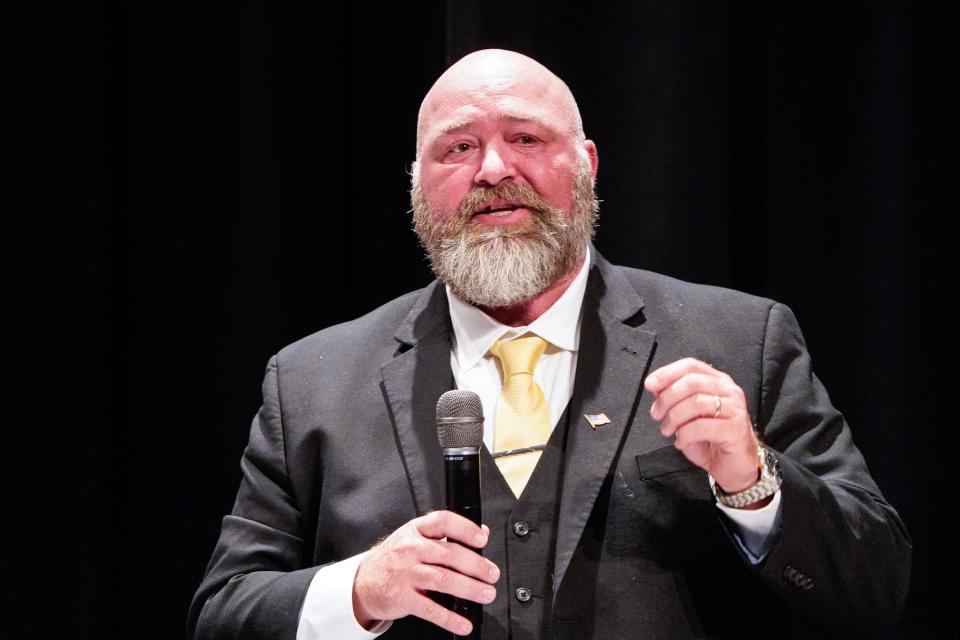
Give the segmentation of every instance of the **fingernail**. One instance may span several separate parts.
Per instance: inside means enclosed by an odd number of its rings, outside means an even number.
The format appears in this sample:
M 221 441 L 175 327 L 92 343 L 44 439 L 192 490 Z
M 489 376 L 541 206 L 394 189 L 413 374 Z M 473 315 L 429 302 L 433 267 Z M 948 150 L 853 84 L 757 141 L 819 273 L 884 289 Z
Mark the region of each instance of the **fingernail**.
M 472 624 L 465 622 L 459 624 L 458 627 L 457 635 L 466 636 L 470 634 L 472 630 Z
M 494 566 L 491 566 L 488 572 L 488 576 L 490 581 L 495 582 L 498 580 L 500 573 L 498 567 Z
M 656 402 L 654 402 L 651 406 L 650 411 L 650 415 L 655 419 L 659 419 L 658 414 L 658 406 Z
M 481 531 L 482 532 L 475 536 L 475 541 L 477 547 L 482 546 L 486 543 L 487 539 L 486 533 Z
M 483 595 L 484 599 L 488 602 L 492 602 L 496 595 L 495 589 L 491 588 L 483 588 Z
M 651 375 L 647 377 L 647 387 L 649 388 L 656 389 L 658 386 L 658 379 L 655 375 Z

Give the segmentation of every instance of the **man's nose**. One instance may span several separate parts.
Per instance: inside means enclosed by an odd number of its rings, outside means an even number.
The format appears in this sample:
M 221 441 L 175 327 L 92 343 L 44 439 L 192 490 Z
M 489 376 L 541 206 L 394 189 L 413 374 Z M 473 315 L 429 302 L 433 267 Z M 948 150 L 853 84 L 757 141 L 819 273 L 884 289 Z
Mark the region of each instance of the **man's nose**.
M 480 165 L 474 179 L 475 183 L 482 186 L 495 186 L 504 180 L 516 177 L 514 168 L 509 156 L 509 152 L 496 144 L 488 144 L 483 148 Z

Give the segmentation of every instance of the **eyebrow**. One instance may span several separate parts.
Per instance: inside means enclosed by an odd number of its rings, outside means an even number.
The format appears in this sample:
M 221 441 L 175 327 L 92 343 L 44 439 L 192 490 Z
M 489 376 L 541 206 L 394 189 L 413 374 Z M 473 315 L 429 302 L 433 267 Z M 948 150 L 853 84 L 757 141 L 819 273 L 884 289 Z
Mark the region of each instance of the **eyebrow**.
M 552 125 L 548 124 L 546 120 L 538 116 L 530 114 L 518 114 L 504 113 L 500 119 L 503 120 L 520 123 L 532 123 L 551 131 L 555 129 Z
M 447 135 L 461 132 L 469 128 L 473 124 L 473 120 L 464 120 L 455 121 L 444 127 L 440 132 L 441 135 Z

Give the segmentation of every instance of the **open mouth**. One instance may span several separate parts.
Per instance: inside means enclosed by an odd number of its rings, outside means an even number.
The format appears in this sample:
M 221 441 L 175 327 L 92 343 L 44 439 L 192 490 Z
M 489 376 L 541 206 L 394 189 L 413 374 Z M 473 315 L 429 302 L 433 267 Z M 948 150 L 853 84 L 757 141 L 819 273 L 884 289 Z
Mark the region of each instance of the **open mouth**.
M 473 215 L 487 214 L 496 217 L 504 216 L 516 210 L 525 206 L 520 203 L 506 203 L 502 204 L 498 203 L 491 203 L 482 208 L 475 211 Z

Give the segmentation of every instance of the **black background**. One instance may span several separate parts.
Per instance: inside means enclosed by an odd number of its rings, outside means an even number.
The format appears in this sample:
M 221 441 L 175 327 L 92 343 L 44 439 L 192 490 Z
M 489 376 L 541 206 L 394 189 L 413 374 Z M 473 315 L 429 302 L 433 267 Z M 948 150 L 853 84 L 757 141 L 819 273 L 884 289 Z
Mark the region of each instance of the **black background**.
M 357 316 L 431 278 L 409 225 L 407 192 L 418 102 L 448 62 L 477 47 L 504 46 L 535 56 L 568 82 L 579 100 L 587 134 L 599 144 L 602 209 L 597 247 L 610 260 L 779 299 L 794 309 L 804 329 L 819 375 L 846 416 L 879 484 L 904 517 L 915 541 L 914 578 L 906 612 L 891 638 L 955 636 L 955 382 L 951 322 L 953 238 L 946 223 L 956 212 L 956 11 L 951 3 L 558 2 L 430 2 L 385 4 L 353 0 L 309 3 L 29 3 L 3 18 L 3 130 L 0 183 L 5 378 L 2 446 L 4 637 L 181 638 L 188 605 L 239 483 L 239 462 L 267 358 L 283 345 L 325 326 Z

